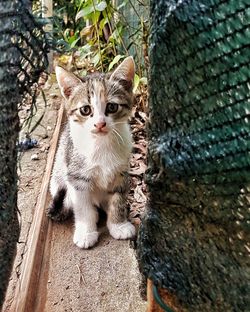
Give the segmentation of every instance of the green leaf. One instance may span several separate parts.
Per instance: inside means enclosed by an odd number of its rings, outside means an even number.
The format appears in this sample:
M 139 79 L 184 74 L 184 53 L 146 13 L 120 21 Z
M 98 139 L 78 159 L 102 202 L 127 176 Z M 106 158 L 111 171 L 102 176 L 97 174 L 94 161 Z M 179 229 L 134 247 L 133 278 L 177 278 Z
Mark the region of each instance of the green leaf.
M 79 9 L 85 2 L 85 0 L 81 0 L 79 4 L 78 3 L 76 4 Z
M 122 34 L 123 28 L 124 27 L 120 26 L 118 27 L 114 30 L 112 34 L 109 38 L 109 41 L 115 43 L 120 43 L 120 39 Z
M 107 5 L 106 1 L 101 1 L 99 4 L 95 5 L 95 8 L 96 10 L 101 12 L 105 10 L 107 6 Z
M 124 6 L 126 6 L 128 1 L 126 0 L 124 0 L 121 4 L 117 6 L 117 11 L 121 10 Z
M 93 24 L 97 24 L 98 21 L 101 13 L 99 11 L 95 11 L 95 12 L 91 14 L 91 17 Z
M 77 43 L 80 39 L 80 37 L 76 39 L 71 43 L 70 42 L 70 47 L 73 48 L 75 47 Z
M 84 17 L 85 17 L 93 12 L 94 12 L 94 6 L 91 4 L 85 7 L 77 13 L 76 17 L 75 18 L 76 21 L 81 18 Z
M 80 51 L 80 55 L 82 58 L 86 58 L 88 56 L 92 54 L 91 47 L 91 45 L 87 44 L 86 44 L 79 49 Z
M 139 85 L 140 81 L 140 77 L 136 74 L 135 73 L 134 80 L 134 85 L 133 92 L 137 92 L 136 91 Z
M 120 60 L 121 59 L 125 57 L 126 56 L 121 55 L 117 55 L 109 65 L 108 70 L 109 72 L 113 67 L 113 66 L 117 64 Z
M 108 21 L 107 17 L 103 18 L 99 23 L 99 27 L 100 31 L 102 31 L 104 27 L 108 22 Z
M 100 61 L 101 59 L 101 57 L 99 53 L 97 53 L 92 60 L 93 65 L 96 67 Z
M 64 39 L 67 41 L 68 41 L 68 38 L 70 33 L 70 29 L 68 28 L 66 29 L 65 30 L 63 34 Z
M 147 85 L 148 82 L 146 77 L 142 77 L 141 79 L 140 77 L 140 83 L 143 85 Z

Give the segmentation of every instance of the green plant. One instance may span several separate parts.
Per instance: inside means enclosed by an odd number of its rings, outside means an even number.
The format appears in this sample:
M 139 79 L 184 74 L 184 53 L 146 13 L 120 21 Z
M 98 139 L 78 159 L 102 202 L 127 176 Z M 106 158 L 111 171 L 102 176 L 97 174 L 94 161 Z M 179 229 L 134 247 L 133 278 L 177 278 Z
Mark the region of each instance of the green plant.
M 142 85 L 147 83 L 145 76 L 147 74 L 148 60 L 147 54 L 148 28 L 148 13 L 149 0 L 138 0 L 134 1 L 130 0 L 77 0 L 73 1 L 59 0 L 54 0 L 54 30 L 55 38 L 60 42 L 64 42 L 68 52 L 72 53 L 74 61 L 76 55 L 76 68 L 86 72 L 89 68 L 93 68 L 103 71 L 109 71 L 120 61 L 127 55 L 131 54 L 135 57 L 138 75 L 135 76 L 135 91 Z
M 64 41 L 65 45 L 69 51 L 81 45 L 80 31 L 85 25 L 84 21 L 80 20 L 76 21 L 75 17 L 78 11 L 78 8 L 82 1 L 78 0 L 74 1 L 56 0 L 54 4 L 53 29 L 54 37 L 60 42 Z
M 103 71 L 107 69 L 112 59 L 113 61 L 109 69 L 117 62 L 126 55 L 126 50 L 124 48 L 120 56 L 117 51 L 117 46 L 121 46 L 123 44 L 122 37 L 124 26 L 120 21 L 115 21 L 113 18 L 116 12 L 110 0 L 102 1 L 104 0 L 86 0 L 82 1 L 75 19 L 77 21 L 81 19 L 85 20 L 86 26 L 81 30 L 80 35 L 82 40 L 85 44 L 80 48 L 81 58 L 89 57 L 92 59 L 94 67 L 102 70 Z

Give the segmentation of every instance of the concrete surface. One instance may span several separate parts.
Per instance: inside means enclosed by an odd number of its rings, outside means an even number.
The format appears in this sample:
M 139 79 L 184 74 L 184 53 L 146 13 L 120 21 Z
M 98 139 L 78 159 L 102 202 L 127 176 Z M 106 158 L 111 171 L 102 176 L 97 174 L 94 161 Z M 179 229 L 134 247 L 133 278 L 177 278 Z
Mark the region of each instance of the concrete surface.
M 52 231 L 48 279 L 47 284 L 47 298 L 44 311 L 49 312 L 55 311 L 60 312 L 65 312 L 72 311 L 77 312 L 81 311 L 96 312 L 139 312 L 146 311 L 146 304 L 140 296 L 140 282 L 141 277 L 137 266 L 137 262 L 134 251 L 130 246 L 130 241 L 119 241 L 112 238 L 109 234 L 105 226 L 101 227 L 101 232 L 98 244 L 91 249 L 87 250 L 80 249 L 74 245 L 72 240 L 73 230 L 73 225 L 71 221 L 64 224 L 53 224 Z

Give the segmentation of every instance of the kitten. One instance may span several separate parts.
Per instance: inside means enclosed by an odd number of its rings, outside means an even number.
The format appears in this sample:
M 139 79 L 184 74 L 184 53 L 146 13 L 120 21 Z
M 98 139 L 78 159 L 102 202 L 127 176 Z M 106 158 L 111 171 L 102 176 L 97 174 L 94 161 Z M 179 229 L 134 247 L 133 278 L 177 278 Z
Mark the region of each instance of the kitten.
M 135 227 L 127 220 L 126 197 L 128 185 L 127 169 L 132 146 L 131 134 L 129 129 L 128 120 L 131 112 L 133 99 L 132 90 L 135 67 L 133 57 L 127 57 L 112 74 L 94 74 L 80 78 L 60 67 L 56 67 L 56 76 L 62 94 L 65 99 L 65 105 L 68 117 L 68 121 L 60 139 L 50 183 L 50 190 L 52 197 L 52 201 L 48 209 L 48 215 L 55 220 L 66 218 L 70 212 L 74 212 L 75 224 L 75 229 L 73 241 L 79 248 L 88 248 L 94 245 L 98 239 L 97 225 L 98 217 L 97 207 L 102 207 L 107 213 L 107 224 L 110 234 L 116 239 L 127 239 L 135 236 Z

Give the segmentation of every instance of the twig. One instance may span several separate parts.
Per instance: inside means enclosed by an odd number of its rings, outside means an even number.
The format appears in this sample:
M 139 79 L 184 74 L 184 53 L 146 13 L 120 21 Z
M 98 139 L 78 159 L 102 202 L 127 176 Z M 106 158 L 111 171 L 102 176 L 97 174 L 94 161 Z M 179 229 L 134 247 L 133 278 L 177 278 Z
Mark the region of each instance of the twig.
M 80 269 L 79 265 L 76 265 L 79 273 L 79 282 L 80 284 L 82 280 L 84 283 L 85 285 L 86 283 L 86 282 L 83 275 L 82 274 L 81 270 Z

